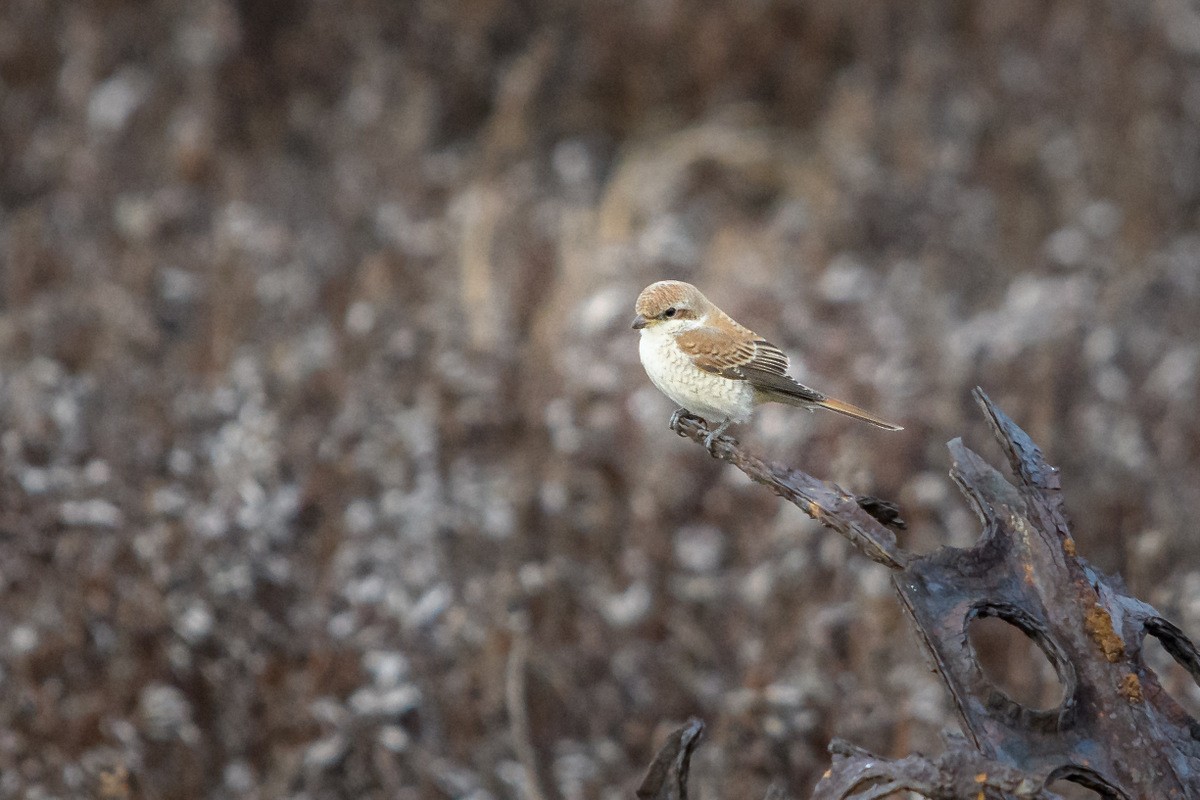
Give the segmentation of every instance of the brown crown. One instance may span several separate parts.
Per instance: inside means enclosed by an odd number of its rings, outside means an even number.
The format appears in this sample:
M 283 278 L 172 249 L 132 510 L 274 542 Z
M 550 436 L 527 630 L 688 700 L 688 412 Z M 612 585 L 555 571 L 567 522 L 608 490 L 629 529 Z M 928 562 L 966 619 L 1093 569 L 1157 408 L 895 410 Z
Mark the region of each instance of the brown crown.
M 700 291 L 690 284 L 682 281 L 667 280 L 654 283 L 642 290 L 635 304 L 635 312 L 649 319 L 656 317 L 672 306 L 695 308 L 706 301 Z

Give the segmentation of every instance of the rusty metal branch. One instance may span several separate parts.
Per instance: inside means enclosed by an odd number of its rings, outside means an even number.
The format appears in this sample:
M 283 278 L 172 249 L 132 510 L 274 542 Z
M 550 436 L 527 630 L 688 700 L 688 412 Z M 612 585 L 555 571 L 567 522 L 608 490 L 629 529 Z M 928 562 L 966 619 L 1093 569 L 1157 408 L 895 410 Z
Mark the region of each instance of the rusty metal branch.
M 957 439 L 950 442 L 951 474 L 984 526 L 975 546 L 963 549 L 944 547 L 924 557 L 900 549 L 891 530 L 870 514 L 857 496 L 798 470 L 762 460 L 728 437 L 717 440 L 712 452 L 851 541 L 866 556 L 891 568 L 897 593 L 953 698 L 969 744 L 954 745 L 939 759 L 882 760 L 844 744 L 836 744 L 834 768 L 815 794 L 819 798 L 880 797 L 906 788 L 933 797 L 975 797 L 985 788 L 1018 798 L 1051 798 L 1046 786 L 1061 778 L 1085 785 L 1110 798 L 1200 798 L 1200 725 L 1165 690 L 1141 656 L 1145 636 L 1153 636 L 1200 683 L 1200 651 L 1182 632 L 1145 603 L 1126 594 L 1122 583 L 1099 572 L 1078 555 L 1064 506 L 1058 470 L 1047 463 L 1033 440 L 979 390 L 973 393 L 1012 469 L 1015 485 Z M 968 624 L 981 616 L 995 616 L 1019 628 L 1044 652 L 1064 685 L 1064 698 L 1056 709 L 1031 709 L 1012 700 L 986 678 L 967 637 Z M 701 444 L 709 432 L 702 420 L 684 416 L 675 430 Z M 960 793 L 975 780 L 974 795 Z
M 1060 796 L 1044 788 L 1043 781 L 1013 767 L 987 758 L 960 739 L 951 743 L 945 753 L 935 758 L 912 756 L 894 760 L 878 757 L 863 749 L 836 738 L 828 747 L 833 756 L 831 768 L 814 789 L 812 800 L 872 800 L 889 797 L 900 791 L 916 792 L 927 798 L 970 798 L 994 796 L 999 793 L 1014 800 L 1061 800 Z
M 704 723 L 694 717 L 687 724 L 673 732 L 657 754 L 636 794 L 639 800 L 688 800 L 688 778 L 692 753 L 698 745 L 704 729 Z
M 768 487 L 776 494 L 791 502 L 811 517 L 846 537 L 864 556 L 893 569 L 902 569 L 913 557 L 898 546 L 894 533 L 859 504 L 859 496 L 850 493 L 835 484 L 820 480 L 799 470 L 764 460 L 745 451 L 737 441 L 723 435 L 714 444 L 713 455 L 732 464 L 753 480 Z M 704 421 L 696 417 L 685 415 L 680 418 L 675 430 L 680 435 L 702 444 L 710 431 Z M 862 498 L 879 503 L 875 498 Z

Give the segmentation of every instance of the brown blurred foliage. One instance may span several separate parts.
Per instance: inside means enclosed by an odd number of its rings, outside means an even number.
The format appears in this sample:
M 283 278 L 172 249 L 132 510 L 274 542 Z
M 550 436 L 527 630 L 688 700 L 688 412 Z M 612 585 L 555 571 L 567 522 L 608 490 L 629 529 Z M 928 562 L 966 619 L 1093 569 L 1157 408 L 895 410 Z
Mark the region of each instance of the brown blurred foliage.
M 1200 235 L 1200 13 L 1181 0 L 511 2 L 496 0 L 5 0 L 0 14 L 0 796 L 612 798 L 632 790 L 668 726 L 695 714 L 710 723 L 695 769 L 697 792 L 752 798 L 775 780 L 800 797 L 828 765 L 825 743 L 837 734 L 886 755 L 933 748 L 952 715 L 877 567 L 664 429 L 671 408 L 642 375 L 628 321 L 636 291 L 658 277 L 685 278 L 794 355 L 797 376 L 907 425 L 889 435 L 827 415 L 772 408 L 736 435 L 773 457 L 903 504 L 911 547 L 971 542 L 977 526 L 944 477 L 950 436 L 985 441 L 967 391 L 980 383 L 1060 464 L 1081 550 L 1194 634 L 1200 630 L 1200 554 L 1191 534 L 1200 500 Z

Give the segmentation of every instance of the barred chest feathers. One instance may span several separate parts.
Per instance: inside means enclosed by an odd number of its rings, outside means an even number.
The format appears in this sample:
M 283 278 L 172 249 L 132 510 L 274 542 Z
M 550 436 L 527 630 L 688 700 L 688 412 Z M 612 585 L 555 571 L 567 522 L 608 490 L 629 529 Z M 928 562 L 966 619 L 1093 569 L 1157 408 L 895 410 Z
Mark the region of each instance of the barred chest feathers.
M 639 346 L 640 359 L 649 377 L 656 387 L 680 406 L 712 423 L 719 423 L 727 419 L 737 423 L 748 420 L 755 406 L 755 390 L 748 382 L 733 380 L 709 373 L 695 366 L 687 355 L 676 345 L 673 334 L 649 328 L 641 331 Z

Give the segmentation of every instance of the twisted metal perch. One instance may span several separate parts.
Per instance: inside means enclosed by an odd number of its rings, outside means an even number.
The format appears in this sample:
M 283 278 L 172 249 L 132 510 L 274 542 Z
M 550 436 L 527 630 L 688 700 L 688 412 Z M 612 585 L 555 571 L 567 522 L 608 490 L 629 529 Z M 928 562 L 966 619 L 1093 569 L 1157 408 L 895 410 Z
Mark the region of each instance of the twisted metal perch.
M 761 460 L 727 437 L 718 438 L 712 452 L 845 537 L 865 556 L 890 568 L 899 599 L 918 631 L 933 665 L 952 695 L 966 739 L 952 742 L 942 757 L 885 760 L 840 741 L 833 742 L 834 763 L 812 795 L 821 800 L 879 797 L 904 788 L 938 798 L 1005 796 L 1023 798 L 1055 798 L 1047 786 L 1062 779 L 1084 785 L 1109 798 L 1200 798 L 1200 725 L 1166 692 L 1141 655 L 1145 636 L 1153 636 L 1200 683 L 1200 652 L 1182 632 L 1145 603 L 1126 594 L 1119 580 L 1102 574 L 1078 555 L 1063 505 L 1058 470 L 1046 463 L 1037 445 L 978 388 L 973 392 L 1011 466 L 1015 486 L 958 439 L 951 441 L 952 475 L 983 523 L 983 536 L 970 548 L 945 547 L 922 557 L 905 551 L 881 519 L 897 527 L 894 507 L 861 497 L 795 469 Z M 1025 632 L 1047 656 L 1066 689 L 1058 708 L 1033 710 L 1014 701 L 987 680 L 968 640 L 968 624 L 982 616 L 996 616 Z M 643 784 L 642 800 L 686 800 L 686 763 L 703 727 L 694 721 L 673 735 L 675 755 L 655 780 Z M 684 416 L 673 429 L 702 445 L 709 432 L 702 419 Z

